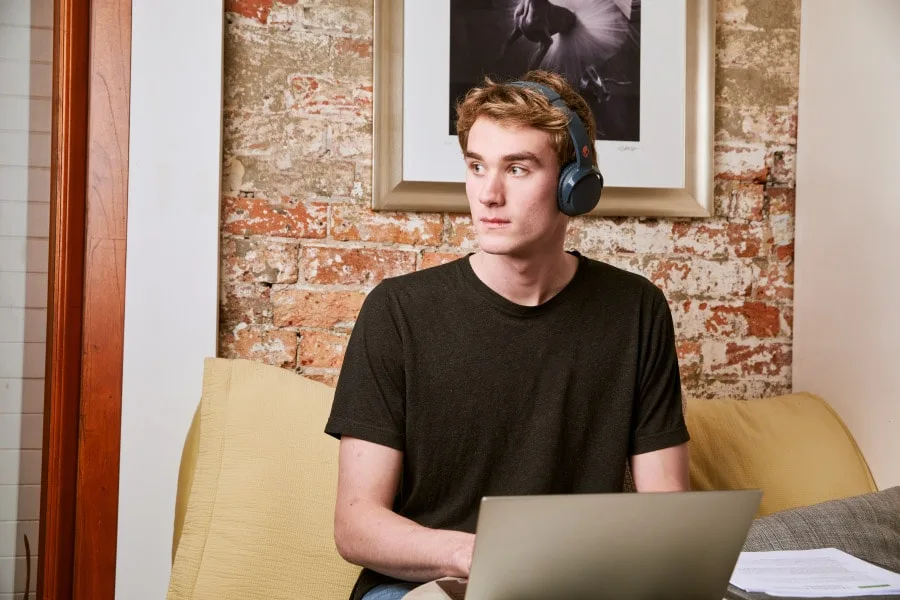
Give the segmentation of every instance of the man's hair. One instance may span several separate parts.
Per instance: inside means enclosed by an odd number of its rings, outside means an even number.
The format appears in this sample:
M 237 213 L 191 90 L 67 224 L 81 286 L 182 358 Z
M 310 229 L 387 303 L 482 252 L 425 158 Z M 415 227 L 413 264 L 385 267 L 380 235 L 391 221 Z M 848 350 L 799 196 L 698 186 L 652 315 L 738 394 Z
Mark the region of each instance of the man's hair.
M 550 133 L 551 143 L 561 166 L 576 160 L 575 149 L 568 130 L 568 118 L 562 110 L 550 104 L 549 100 L 539 91 L 511 85 L 507 82 L 497 82 L 485 76 L 484 83 L 471 89 L 462 100 L 456 103 L 458 141 L 464 154 L 467 150 L 468 136 L 472 126 L 479 117 L 485 117 L 505 126 L 530 127 Z M 568 83 L 562 76 L 552 72 L 536 70 L 529 72 L 519 80 L 539 83 L 557 92 L 565 103 L 580 117 L 591 141 L 596 138 L 596 128 L 592 113 L 586 101 Z M 596 167 L 596 153 L 592 153 L 592 159 Z

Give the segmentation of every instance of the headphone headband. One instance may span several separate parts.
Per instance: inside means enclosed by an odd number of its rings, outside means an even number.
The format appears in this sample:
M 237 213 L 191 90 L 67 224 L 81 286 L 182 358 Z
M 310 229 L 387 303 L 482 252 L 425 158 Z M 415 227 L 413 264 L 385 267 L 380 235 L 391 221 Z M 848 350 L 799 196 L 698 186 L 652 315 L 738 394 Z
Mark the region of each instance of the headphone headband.
M 593 166 L 592 157 L 594 149 L 583 123 L 577 113 L 569 107 L 558 93 L 549 87 L 539 83 L 528 81 L 516 81 L 509 84 L 513 86 L 532 89 L 544 95 L 550 103 L 564 111 L 568 117 L 568 128 L 573 144 L 576 162 L 579 168 L 589 169 Z

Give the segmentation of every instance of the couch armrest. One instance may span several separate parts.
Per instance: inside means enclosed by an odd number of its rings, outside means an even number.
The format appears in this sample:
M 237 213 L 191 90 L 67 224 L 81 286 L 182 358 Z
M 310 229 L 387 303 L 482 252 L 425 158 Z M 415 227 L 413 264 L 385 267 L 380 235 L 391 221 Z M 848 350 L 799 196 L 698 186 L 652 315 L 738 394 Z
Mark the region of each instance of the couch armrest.
M 764 492 L 758 516 L 792 508 L 877 491 L 869 468 L 852 435 L 835 411 L 818 395 L 802 392 L 782 396 L 748 400 L 722 399 L 703 400 L 689 399 L 685 417 L 691 434 L 690 451 L 691 488 L 699 490 L 760 489 Z

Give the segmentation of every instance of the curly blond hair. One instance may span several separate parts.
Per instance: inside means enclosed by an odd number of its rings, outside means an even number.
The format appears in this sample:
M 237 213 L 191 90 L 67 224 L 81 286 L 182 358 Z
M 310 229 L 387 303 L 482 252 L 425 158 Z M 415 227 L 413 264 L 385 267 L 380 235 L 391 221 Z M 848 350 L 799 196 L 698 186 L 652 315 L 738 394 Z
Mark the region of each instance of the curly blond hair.
M 485 76 L 484 84 L 471 88 L 462 100 L 456 103 L 458 141 L 463 152 L 467 150 L 468 136 L 472 126 L 478 118 L 483 116 L 504 125 L 530 127 L 550 133 L 551 142 L 561 166 L 576 160 L 575 149 L 568 131 L 568 118 L 563 110 L 552 105 L 543 94 L 535 90 L 511 85 L 507 82 L 497 82 Z M 537 70 L 529 72 L 518 81 L 528 81 L 541 84 L 556 91 L 567 105 L 581 118 L 590 140 L 596 139 L 596 128 L 592 113 L 586 101 L 569 84 L 562 76 L 552 72 Z M 592 161 L 596 167 L 596 153 L 592 153 Z

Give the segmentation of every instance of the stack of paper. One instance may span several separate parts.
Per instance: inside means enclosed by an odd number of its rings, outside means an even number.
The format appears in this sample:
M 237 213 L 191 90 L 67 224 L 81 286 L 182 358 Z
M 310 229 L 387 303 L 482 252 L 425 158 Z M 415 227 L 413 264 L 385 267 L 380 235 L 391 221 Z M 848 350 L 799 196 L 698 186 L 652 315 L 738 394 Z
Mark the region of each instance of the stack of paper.
M 730 581 L 732 585 L 747 592 L 760 592 L 770 596 L 802 598 L 850 597 L 900 594 L 900 575 L 871 564 L 834 548 L 798 551 L 744 552 L 740 555 Z

